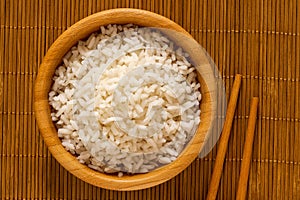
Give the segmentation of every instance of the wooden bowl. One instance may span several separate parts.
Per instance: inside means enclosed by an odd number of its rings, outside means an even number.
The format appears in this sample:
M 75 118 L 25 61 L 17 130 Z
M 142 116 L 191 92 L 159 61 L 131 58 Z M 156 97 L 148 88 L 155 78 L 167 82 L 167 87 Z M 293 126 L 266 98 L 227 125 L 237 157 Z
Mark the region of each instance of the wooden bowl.
M 96 186 L 108 189 L 125 191 L 142 189 L 157 185 L 170 179 L 178 174 L 186 168 L 197 156 L 205 141 L 205 137 L 211 129 L 212 117 L 214 110 L 215 99 L 213 99 L 212 91 L 209 87 L 209 81 L 203 74 L 211 75 L 213 72 L 209 70 L 201 71 L 201 66 L 196 66 L 198 72 L 198 78 L 201 84 L 202 100 L 200 104 L 201 114 L 201 122 L 195 135 L 183 151 L 175 161 L 169 164 L 145 174 L 127 175 L 120 177 L 113 175 L 101 173 L 93 170 L 78 161 L 75 156 L 66 151 L 62 145 L 53 122 L 50 115 L 51 111 L 48 99 L 48 94 L 51 88 L 53 76 L 56 68 L 62 61 L 63 56 L 81 39 L 85 38 L 94 32 L 98 31 L 101 25 L 116 24 L 126 24 L 130 23 L 146 27 L 156 27 L 172 29 L 184 34 L 191 39 L 182 43 L 183 48 L 193 57 L 203 65 L 208 65 L 210 64 L 206 56 L 198 49 L 192 47 L 198 45 L 196 41 L 181 27 L 172 21 L 164 17 L 154 13 L 142 10 L 134 9 L 114 9 L 97 13 L 87 17 L 79 21 L 69 28 L 61 35 L 58 38 L 49 49 L 41 64 L 35 84 L 34 95 L 35 116 L 41 133 L 48 148 L 51 153 L 60 164 L 71 173 L 82 180 Z

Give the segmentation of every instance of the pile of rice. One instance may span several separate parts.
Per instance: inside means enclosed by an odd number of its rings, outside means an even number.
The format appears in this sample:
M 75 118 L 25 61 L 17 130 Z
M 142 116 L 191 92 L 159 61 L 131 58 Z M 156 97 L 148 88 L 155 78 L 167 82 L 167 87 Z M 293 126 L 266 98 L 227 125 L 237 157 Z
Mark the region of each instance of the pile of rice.
M 200 122 L 200 114 L 199 103 L 201 96 L 199 91 L 200 85 L 197 80 L 197 75 L 194 68 L 187 59 L 188 55 L 175 45 L 158 30 L 147 28 L 141 28 L 130 24 L 128 25 L 109 25 L 105 27 L 101 27 L 99 33 L 94 33 L 85 41 L 81 41 L 68 52 L 63 60 L 64 64 L 56 69 L 53 86 L 49 94 L 49 101 L 52 108 L 51 116 L 57 127 L 59 136 L 65 149 L 75 155 L 80 162 L 86 164 L 91 168 L 102 172 L 113 173 L 118 172 L 120 177 L 124 173 L 145 173 L 175 160 L 185 146 L 193 136 Z

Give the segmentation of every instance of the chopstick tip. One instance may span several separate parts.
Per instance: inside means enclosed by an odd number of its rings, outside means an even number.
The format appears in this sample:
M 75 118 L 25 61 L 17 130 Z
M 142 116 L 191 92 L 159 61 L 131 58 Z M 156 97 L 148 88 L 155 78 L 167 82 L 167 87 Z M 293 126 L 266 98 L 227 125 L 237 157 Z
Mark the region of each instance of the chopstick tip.
M 240 78 L 241 80 L 242 76 L 241 74 L 240 74 L 236 74 L 235 78 Z
M 252 97 L 252 101 L 255 102 L 257 102 L 258 104 L 259 100 L 259 97 Z

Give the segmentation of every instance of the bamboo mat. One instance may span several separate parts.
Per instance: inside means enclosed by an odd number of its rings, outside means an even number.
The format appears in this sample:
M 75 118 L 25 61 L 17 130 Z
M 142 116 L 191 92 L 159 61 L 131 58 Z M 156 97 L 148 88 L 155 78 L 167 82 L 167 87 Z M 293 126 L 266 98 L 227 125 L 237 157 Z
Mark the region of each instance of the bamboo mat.
M 106 190 L 92 186 L 76 178 L 61 167 L 49 153 L 38 131 L 33 110 L 33 87 L 39 66 L 47 50 L 56 38 L 70 26 L 87 15 L 110 8 L 127 7 L 146 9 L 168 17 L 184 27 L 211 55 L 223 76 L 228 96 L 236 73 L 243 74 L 241 90 L 219 192 L 218 199 L 234 199 L 236 191 L 251 97 L 259 95 L 260 101 L 247 199 L 300 199 L 300 28 L 300 0 L 292 0 L 168 0 L 164 1 L 156 0 L 143 1 L 139 0 L 102 0 L 18 0 L 0 0 L 0 130 L 0 172 L 1 179 L 0 198 L 7 199 L 41 198 L 46 199 L 156 199 L 205 199 L 216 153 L 216 148 L 205 158 L 196 160 L 183 172 L 168 182 L 152 188 L 133 192 L 118 192 Z

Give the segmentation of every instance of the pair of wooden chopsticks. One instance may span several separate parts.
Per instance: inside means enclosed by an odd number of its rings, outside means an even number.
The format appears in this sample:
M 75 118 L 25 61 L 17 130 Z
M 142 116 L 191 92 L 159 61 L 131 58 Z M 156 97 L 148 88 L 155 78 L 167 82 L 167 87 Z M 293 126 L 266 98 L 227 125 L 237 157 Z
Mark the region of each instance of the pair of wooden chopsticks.
M 210 181 L 209 189 L 208 194 L 206 200 L 215 200 L 216 198 L 222 173 L 223 167 L 229 139 L 236 106 L 240 87 L 241 83 L 241 75 L 237 74 L 234 82 L 228 106 L 225 120 L 224 125 L 218 147 L 217 155 L 214 166 L 212 177 Z M 249 177 L 250 164 L 252 153 L 252 149 L 254 137 L 255 124 L 256 120 L 257 109 L 259 100 L 257 97 L 253 97 L 251 102 L 250 113 L 248 123 L 244 149 L 243 156 L 238 186 L 238 189 L 236 195 L 236 199 L 241 200 L 246 198 L 247 190 L 248 177 Z

